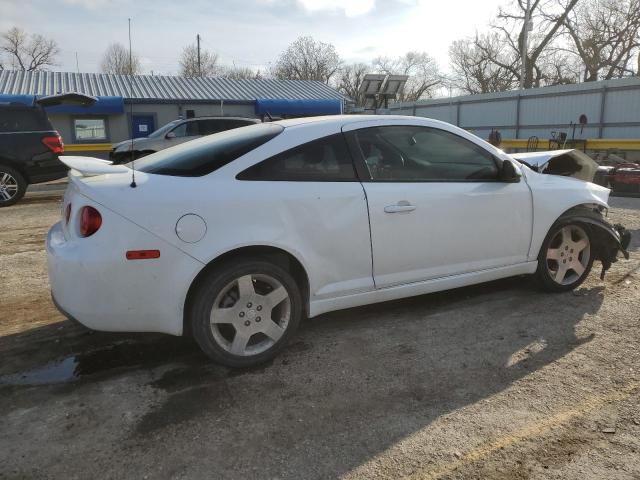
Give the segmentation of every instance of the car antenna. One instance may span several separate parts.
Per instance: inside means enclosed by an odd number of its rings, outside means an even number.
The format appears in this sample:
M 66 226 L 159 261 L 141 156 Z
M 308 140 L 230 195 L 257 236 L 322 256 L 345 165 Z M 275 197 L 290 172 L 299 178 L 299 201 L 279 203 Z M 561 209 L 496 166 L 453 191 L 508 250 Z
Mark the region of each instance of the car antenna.
M 131 29 L 131 18 L 128 18 L 129 53 L 129 84 L 130 120 L 131 142 L 130 150 L 131 154 L 132 178 L 130 185 L 131 188 L 136 188 L 137 186 L 135 178 L 135 159 L 134 146 L 133 109 L 133 71 L 132 52 Z

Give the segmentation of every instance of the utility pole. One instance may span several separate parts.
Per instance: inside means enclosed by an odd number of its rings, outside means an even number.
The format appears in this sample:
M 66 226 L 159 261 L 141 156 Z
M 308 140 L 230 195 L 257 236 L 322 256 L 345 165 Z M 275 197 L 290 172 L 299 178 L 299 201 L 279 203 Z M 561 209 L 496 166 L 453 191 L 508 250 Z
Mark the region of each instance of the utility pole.
M 200 36 L 201 35 L 197 34 L 197 56 L 198 72 L 198 76 L 200 77 L 202 76 L 201 65 L 201 57 L 200 40 Z
M 75 52 L 76 65 L 77 73 L 80 73 L 79 68 L 78 56 L 78 52 Z
M 533 30 L 533 24 L 531 20 L 531 15 L 530 0 L 527 0 L 526 7 L 523 30 L 523 36 L 521 58 L 522 69 L 521 70 L 520 89 L 525 89 L 525 81 L 527 72 L 527 68 L 528 42 L 528 32 Z

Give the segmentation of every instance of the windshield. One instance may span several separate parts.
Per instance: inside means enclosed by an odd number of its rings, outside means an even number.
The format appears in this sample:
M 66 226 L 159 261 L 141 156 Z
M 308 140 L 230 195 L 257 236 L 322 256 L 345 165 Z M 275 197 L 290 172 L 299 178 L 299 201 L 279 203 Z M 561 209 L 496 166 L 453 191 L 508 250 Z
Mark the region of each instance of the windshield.
M 285 130 L 282 126 L 274 124 L 257 124 L 221 132 L 166 149 L 145 157 L 135 163 L 136 170 L 147 173 L 176 176 L 202 176 L 212 172 L 264 144 Z M 131 162 L 127 166 L 131 169 Z
M 149 133 L 148 138 L 156 138 L 164 136 L 169 131 L 179 123 L 183 120 L 174 120 L 156 130 L 150 134 Z

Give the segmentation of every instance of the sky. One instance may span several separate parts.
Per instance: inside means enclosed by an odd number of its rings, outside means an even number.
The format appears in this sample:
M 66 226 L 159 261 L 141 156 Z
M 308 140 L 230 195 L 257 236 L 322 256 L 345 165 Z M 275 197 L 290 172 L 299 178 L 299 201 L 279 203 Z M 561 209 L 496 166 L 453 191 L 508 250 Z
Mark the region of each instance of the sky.
M 319 40 L 333 44 L 345 62 L 369 61 L 380 55 L 395 57 L 412 50 L 425 51 L 435 58 L 443 71 L 447 71 L 449 45 L 455 40 L 485 29 L 504 0 L 156 0 L 0 0 L 0 33 L 14 26 L 55 39 L 61 48 L 55 71 L 76 71 L 76 53 L 80 72 L 99 72 L 101 55 L 111 42 L 127 43 L 127 19 L 131 17 L 133 49 L 141 58 L 143 73 L 178 74 L 178 59 L 184 46 L 195 43 L 196 33 L 202 36 L 202 48 L 218 52 L 221 64 L 266 69 L 289 44 L 301 35 L 310 35 Z

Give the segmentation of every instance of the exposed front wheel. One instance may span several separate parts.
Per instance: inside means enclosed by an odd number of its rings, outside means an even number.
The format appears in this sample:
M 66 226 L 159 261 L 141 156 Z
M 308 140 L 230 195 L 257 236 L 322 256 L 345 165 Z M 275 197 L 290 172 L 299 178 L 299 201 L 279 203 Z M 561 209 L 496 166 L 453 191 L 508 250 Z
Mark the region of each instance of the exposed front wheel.
M 558 222 L 552 227 L 543 244 L 539 255 L 537 275 L 543 288 L 548 291 L 557 292 L 563 292 L 575 289 L 586 279 L 592 267 L 593 259 L 590 234 L 586 227 L 578 223 L 568 220 L 563 222 Z
M 0 207 L 6 207 L 14 204 L 20 200 L 25 195 L 27 187 L 27 183 L 23 176 L 16 170 L 8 166 L 0 164 Z
M 294 279 L 285 269 L 264 260 L 232 262 L 213 270 L 200 282 L 194 295 L 189 310 L 191 325 L 195 339 L 203 351 L 213 360 L 231 367 L 244 367 L 256 365 L 273 358 L 284 346 L 297 329 L 302 313 L 302 301 L 299 289 Z

